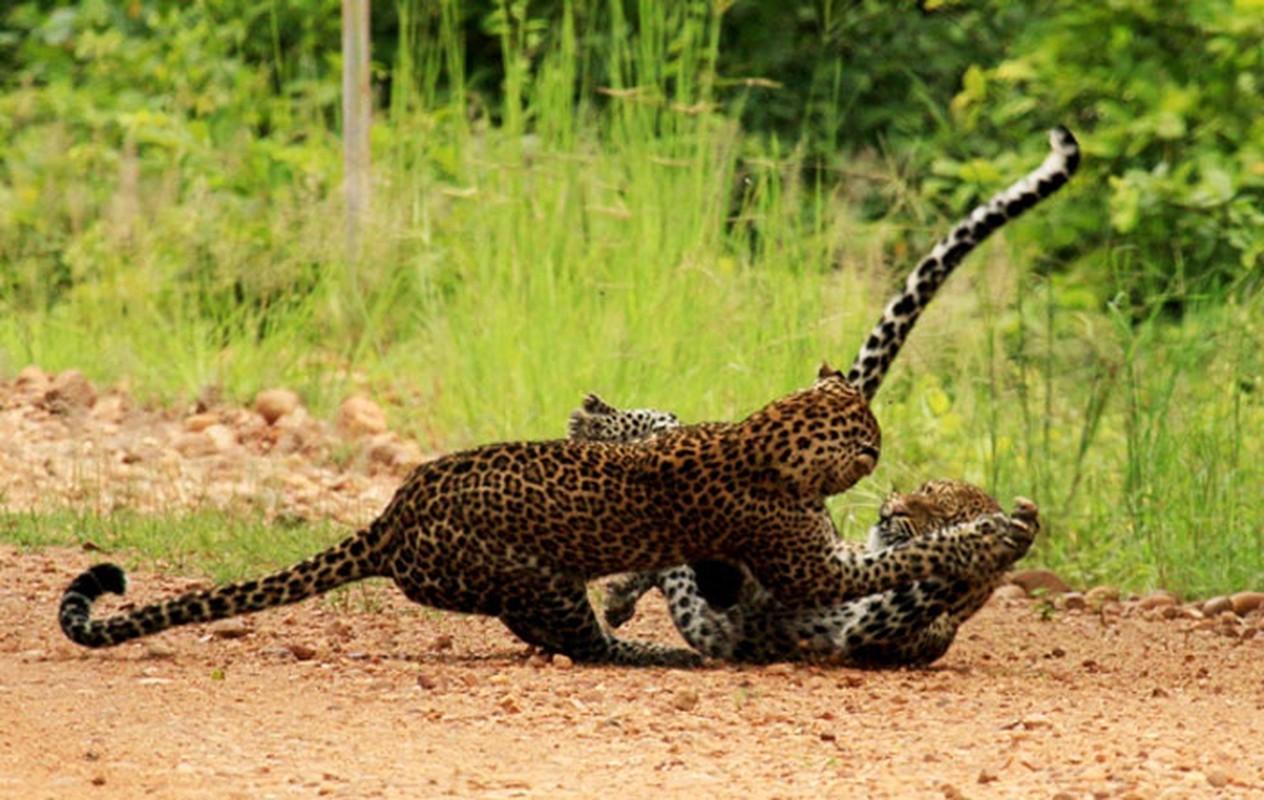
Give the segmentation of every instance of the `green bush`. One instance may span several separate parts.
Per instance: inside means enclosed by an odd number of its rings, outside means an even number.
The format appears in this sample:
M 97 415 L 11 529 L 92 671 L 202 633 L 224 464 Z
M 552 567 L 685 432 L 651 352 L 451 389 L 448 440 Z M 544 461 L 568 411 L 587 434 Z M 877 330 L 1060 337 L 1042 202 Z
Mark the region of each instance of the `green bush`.
M 1008 0 L 944 0 L 916 5 L 864 0 L 843 4 L 749 2 L 718 6 L 699 0 L 674 5 L 671 16 L 644 4 L 480 0 L 461 4 L 408 2 L 375 6 L 374 37 L 383 104 L 404 105 L 422 89 L 431 108 L 447 93 L 498 125 L 506 111 L 530 128 L 533 111 L 521 105 L 522 86 L 544 70 L 569 24 L 572 97 L 580 104 L 608 105 L 607 87 L 681 105 L 713 103 L 754 133 L 797 144 L 801 168 L 827 167 L 814 179 L 828 185 L 848 174 L 868 213 L 906 224 L 953 212 L 978 196 L 981 185 L 1013 170 L 1016 145 L 1058 121 L 1080 132 L 1088 157 L 1075 208 L 1064 214 L 1044 269 L 1072 269 L 1104 305 L 1122 291 L 1141 315 L 1152 304 L 1173 310 L 1206 293 L 1257 287 L 1264 248 L 1264 86 L 1264 15 L 1260 0 L 1208 0 L 1172 5 L 1126 0 L 1095 4 L 1015 3 Z M 33 299 L 52 297 L 78 280 L 63 256 L 75 228 L 102 214 L 113 197 L 113 175 L 134 165 L 143 175 L 172 172 L 266 202 L 300 184 L 308 202 L 338 180 L 324 138 L 337 131 L 338 4 L 328 0 L 197 2 L 84 0 L 76 4 L 20 2 L 0 22 L 0 65 L 11 68 L 0 113 L 7 229 L 33 233 L 0 244 L 6 262 L 0 283 Z M 102 178 L 73 203 L 49 203 L 51 175 L 86 173 Z M 713 50 L 693 65 L 680 59 L 692 46 L 655 35 L 654 26 L 711 38 Z M 458 60 L 439 58 L 436 32 L 446 24 Z M 57 266 L 35 279 L 30 260 L 51 252 Z M 661 40 L 654 51 L 625 46 Z M 633 60 L 640 63 L 633 87 L 628 81 Z M 204 281 L 233 284 L 230 275 Z
M 1001 143 L 1051 119 L 1062 119 L 1082 133 L 1090 186 L 1076 195 L 1079 208 L 1059 243 L 1096 253 L 1082 261 L 1081 279 L 1100 286 L 1103 298 L 1123 289 L 1135 307 L 1177 307 L 1210 291 L 1258 288 L 1264 252 L 1264 4 L 1256 0 L 1202 0 L 1190 3 L 1156 4 L 1139 0 L 1113 0 L 1105 3 L 1051 3 L 1026 21 L 1000 61 L 968 69 L 952 106 L 955 120 L 972 138 Z M 1113 267 L 1104 275 L 1098 266 L 1104 261 Z
M 246 44 L 258 38 L 259 12 L 272 4 L 256 2 L 254 15 L 236 15 L 219 3 L 117 3 L 89 0 L 50 11 L 37 2 L 17 5 L 3 19 L 0 62 L 15 63 L 0 100 L 0 206 L 0 284 L 8 301 L 23 307 L 50 307 L 75 288 L 92 291 L 126 268 L 127 244 L 155 234 L 164 224 L 166 209 L 183 204 L 215 203 L 222 213 L 207 214 L 175 254 L 177 281 L 204 298 L 203 313 L 219 306 L 215 294 L 260 302 L 251 292 L 259 262 L 269 260 L 271 242 L 260 208 L 294 206 L 322 196 L 338 181 L 340 166 L 333 123 L 339 96 L 331 68 L 292 77 L 278 91 L 277 76 L 288 60 L 253 62 Z M 250 242 L 257 256 L 237 264 L 214 257 L 215 244 L 226 240 Z

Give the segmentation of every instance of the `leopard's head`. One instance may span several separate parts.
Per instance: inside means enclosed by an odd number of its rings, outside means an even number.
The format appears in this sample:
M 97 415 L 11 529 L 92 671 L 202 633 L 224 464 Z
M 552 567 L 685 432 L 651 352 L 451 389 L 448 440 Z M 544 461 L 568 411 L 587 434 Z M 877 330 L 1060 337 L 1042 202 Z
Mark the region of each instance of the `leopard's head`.
M 994 498 L 973 484 L 951 479 L 939 479 L 926 482 L 916 490 L 908 494 L 891 493 L 880 507 L 878 523 L 871 528 L 869 534 L 869 549 L 878 549 L 903 543 L 926 535 L 936 530 L 972 520 L 979 516 L 1002 511 L 1001 507 Z
M 784 480 L 788 480 L 800 496 L 824 498 L 845 491 L 874 470 L 880 454 L 881 430 L 863 395 L 839 372 L 823 366 L 819 379 L 809 388 L 776 401 L 748 419 L 744 425 L 758 441 L 769 466 Z

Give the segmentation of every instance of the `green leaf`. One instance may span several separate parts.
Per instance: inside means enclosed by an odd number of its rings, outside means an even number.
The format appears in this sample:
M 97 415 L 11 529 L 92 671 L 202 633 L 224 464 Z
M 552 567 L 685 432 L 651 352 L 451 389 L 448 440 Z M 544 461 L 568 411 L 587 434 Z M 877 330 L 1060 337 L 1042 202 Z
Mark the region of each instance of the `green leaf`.
M 1126 234 L 1132 232 L 1136 227 L 1140 216 L 1141 194 L 1139 187 L 1133 182 L 1125 178 L 1110 177 L 1110 182 L 1112 189 L 1110 216 L 1112 227 L 1120 233 Z

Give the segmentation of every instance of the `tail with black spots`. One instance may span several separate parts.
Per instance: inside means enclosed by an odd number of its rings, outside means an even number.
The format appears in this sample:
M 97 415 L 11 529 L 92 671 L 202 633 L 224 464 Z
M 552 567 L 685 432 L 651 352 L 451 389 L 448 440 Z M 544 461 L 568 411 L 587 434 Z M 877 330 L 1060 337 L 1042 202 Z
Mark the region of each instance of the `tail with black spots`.
M 847 381 L 859 388 L 867 399 L 872 399 L 915 323 L 942 284 L 963 259 L 992 233 L 1049 197 L 1069 181 L 1079 167 L 1080 153 L 1077 141 L 1068 129 L 1059 125 L 1049 132 L 1051 152 L 1039 167 L 980 206 L 942 238 L 906 279 L 904 290 L 890 301 L 856 358 L 847 375 Z
M 91 613 L 92 604 L 105 593 L 124 594 L 128 583 L 124 571 L 115 564 L 98 564 L 78 576 L 68 587 L 61 600 L 59 618 L 62 631 L 75 643 L 91 648 L 108 647 L 182 625 L 207 622 L 297 602 L 329 591 L 339 586 L 383 574 L 378 535 L 370 528 L 306 560 L 265 577 L 192 592 L 103 619 L 92 620 Z

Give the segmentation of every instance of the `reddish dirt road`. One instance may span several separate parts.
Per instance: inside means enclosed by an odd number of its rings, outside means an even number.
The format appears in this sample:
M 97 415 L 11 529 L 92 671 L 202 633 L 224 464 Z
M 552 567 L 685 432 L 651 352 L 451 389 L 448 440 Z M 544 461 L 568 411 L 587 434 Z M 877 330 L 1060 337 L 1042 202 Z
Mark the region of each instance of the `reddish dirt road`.
M 958 643 L 936 667 L 927 671 L 874 673 L 807 665 L 754 668 L 720 666 L 694 671 L 591 668 L 532 657 L 496 621 L 430 612 L 410 605 L 384 585 L 257 616 L 218 635 L 190 627 L 105 652 L 85 652 L 63 640 L 54 622 L 59 592 L 90 555 L 59 549 L 26 554 L 0 547 L 0 719 L 0 796 L 17 798 L 108 797 L 590 797 L 735 796 L 758 797 L 1264 797 L 1264 634 L 1246 639 L 1187 621 L 1152 620 L 1125 603 L 1121 614 L 1060 611 L 1047 618 L 1030 599 L 998 599 L 967 625 Z M 665 639 L 672 634 L 658 603 L 647 600 L 635 633 Z M 139 600 L 188 587 L 188 581 L 133 575 Z
M 1056 609 L 1011 587 L 966 625 L 950 653 L 930 671 L 876 673 L 809 665 L 752 668 L 723 665 L 692 671 L 591 668 L 533 656 L 494 620 L 444 615 L 410 605 L 388 586 L 372 585 L 216 628 L 188 627 L 108 651 L 86 652 L 65 641 L 56 625 L 56 605 L 67 582 L 100 555 L 61 548 L 25 553 L 0 543 L 0 798 L 523 797 L 1153 798 L 1264 797 L 1264 613 L 1108 599 L 1094 612 L 1090 598 L 1060 598 Z M 389 433 L 372 404 L 343 409 L 336 427 L 307 417 L 299 407 L 143 409 L 119 391 L 100 392 L 74 373 L 52 377 L 32 368 L 0 386 L 0 500 L 9 511 L 70 505 L 102 511 L 212 507 L 363 523 L 385 500 L 416 449 Z M 675 639 L 657 598 L 647 598 L 629 634 L 666 641 Z M 141 572 L 133 575 L 133 601 L 149 601 L 189 587 L 189 580 Z

